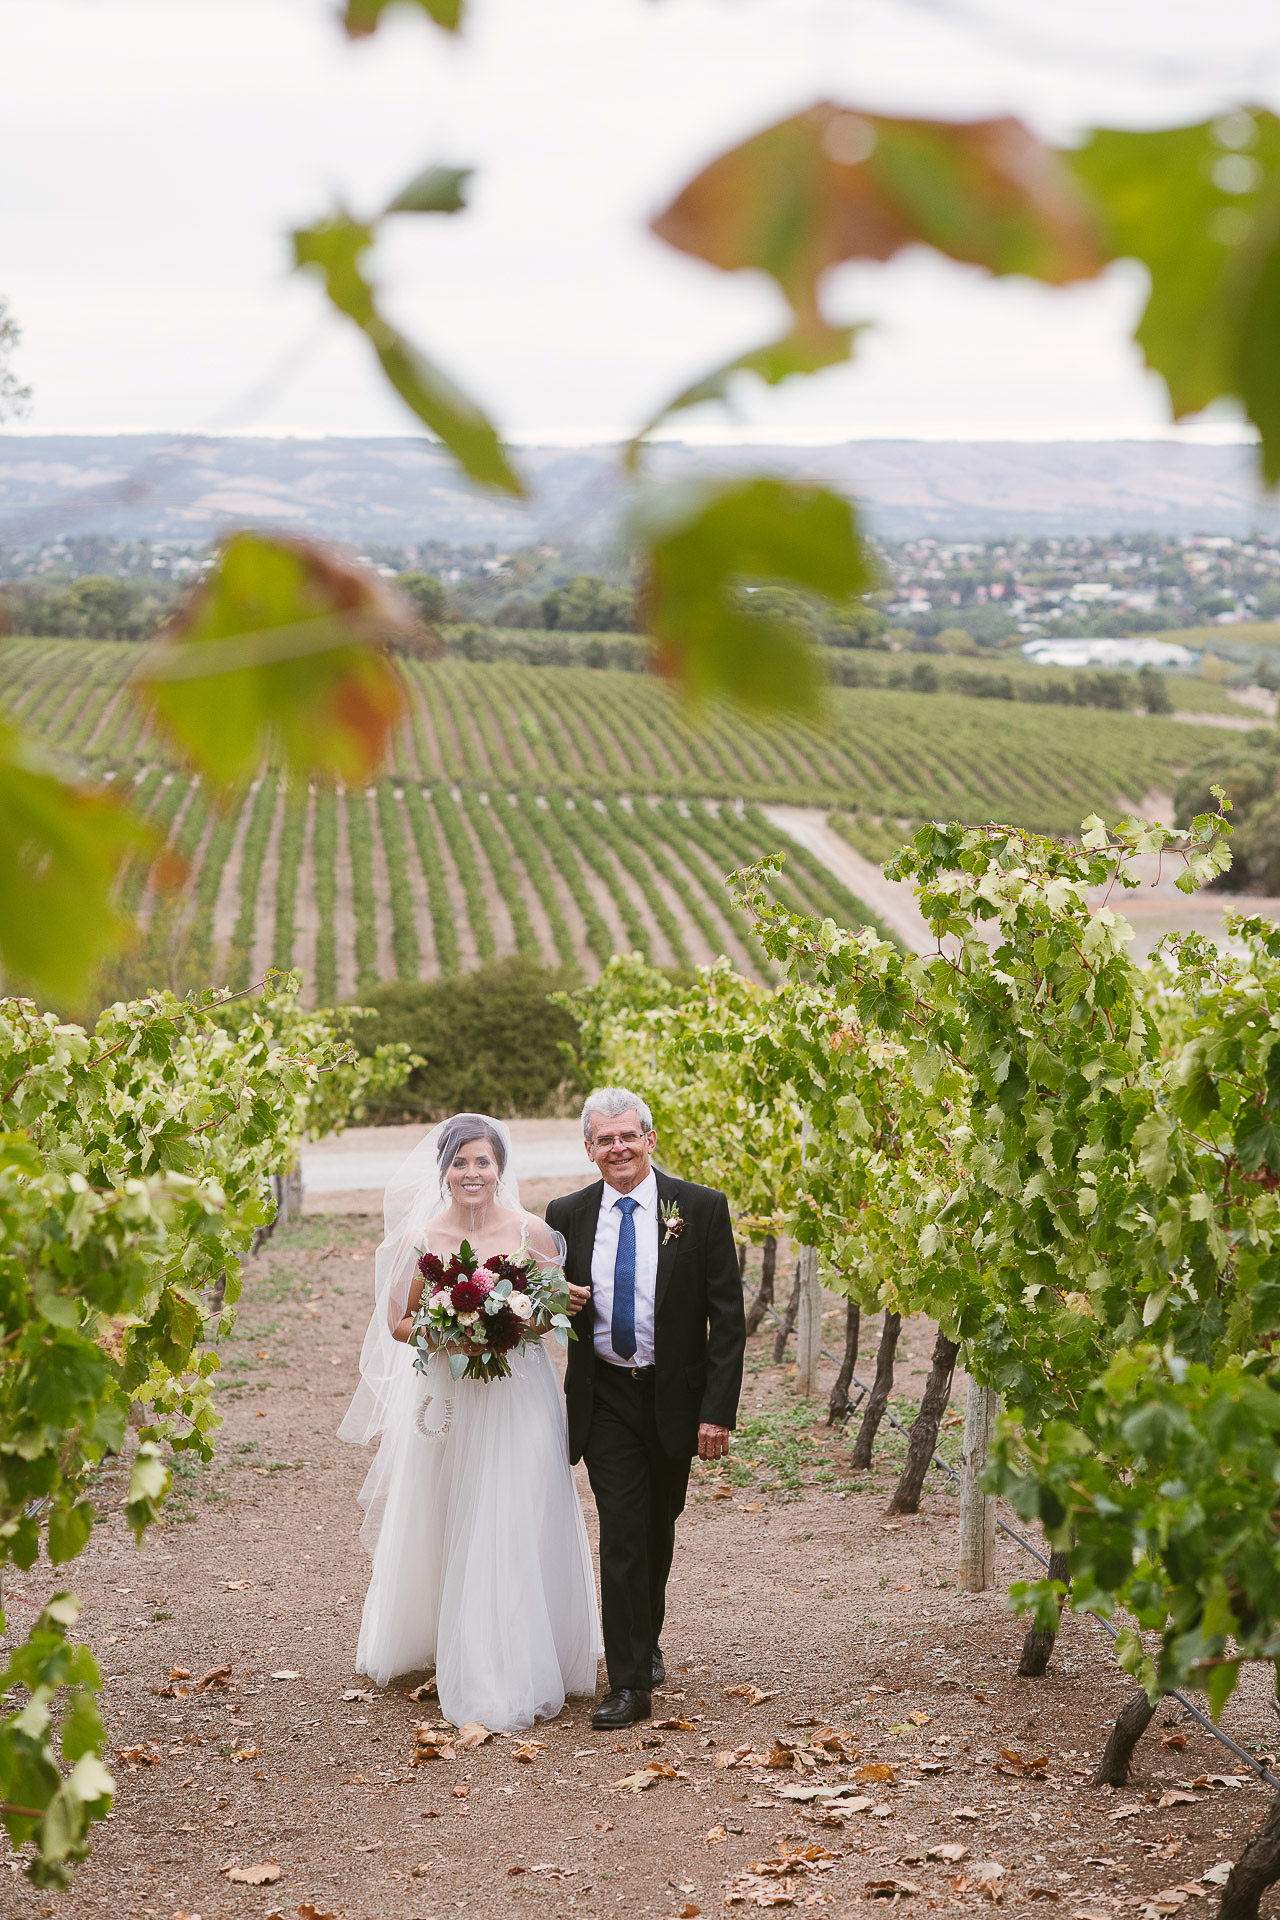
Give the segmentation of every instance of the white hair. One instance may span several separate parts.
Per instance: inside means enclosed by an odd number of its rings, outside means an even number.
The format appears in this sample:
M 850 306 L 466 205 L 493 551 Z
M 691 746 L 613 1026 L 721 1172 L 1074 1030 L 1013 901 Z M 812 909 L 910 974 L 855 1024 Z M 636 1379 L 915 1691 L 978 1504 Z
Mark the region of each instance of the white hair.
M 645 1133 L 653 1131 L 652 1114 L 647 1104 L 641 1097 L 627 1089 L 618 1087 L 605 1087 L 593 1090 L 585 1101 L 582 1111 L 582 1124 L 584 1141 L 591 1142 L 591 1117 L 596 1113 L 607 1118 L 616 1118 L 629 1111 L 634 1110 Z

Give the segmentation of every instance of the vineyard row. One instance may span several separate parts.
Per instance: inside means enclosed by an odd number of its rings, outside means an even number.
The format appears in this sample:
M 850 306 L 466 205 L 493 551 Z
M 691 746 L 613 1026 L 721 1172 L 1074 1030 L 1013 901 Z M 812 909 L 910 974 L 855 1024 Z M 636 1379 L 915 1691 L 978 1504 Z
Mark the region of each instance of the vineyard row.
M 757 720 L 719 706 L 691 712 L 657 679 L 579 669 L 412 661 L 404 663 L 410 711 L 394 742 L 393 771 L 399 780 L 432 785 L 688 797 L 842 807 L 871 814 L 1005 819 L 1046 831 L 1075 831 L 1084 813 L 1172 785 L 1178 771 L 1215 742 L 1208 729 L 1127 714 L 911 694 L 872 688 L 827 690 L 825 725 Z M 161 756 L 123 683 L 138 654 L 126 645 L 18 641 L 0 650 L 0 702 L 54 747 L 117 777 Z
M 515 952 L 539 964 L 577 966 L 593 977 L 616 951 L 638 951 L 659 965 L 691 967 L 724 952 L 755 978 L 767 973 L 767 961 L 724 888 L 725 874 L 783 846 L 788 858 L 774 896 L 792 910 L 866 923 L 869 913 L 807 850 L 793 845 L 753 807 L 457 788 L 387 780 L 370 789 L 306 791 L 265 775 L 225 809 L 215 808 L 198 780 L 165 766 L 152 766 L 137 780 L 132 799 L 165 836 L 166 856 L 148 868 L 139 862 L 125 876 L 122 904 L 143 916 L 162 950 L 181 952 L 191 972 L 239 988 L 269 966 L 302 968 L 309 998 L 323 1004 L 357 995 L 382 980 L 433 979 Z M 163 891 L 159 882 L 176 871 L 187 876 L 177 890 Z

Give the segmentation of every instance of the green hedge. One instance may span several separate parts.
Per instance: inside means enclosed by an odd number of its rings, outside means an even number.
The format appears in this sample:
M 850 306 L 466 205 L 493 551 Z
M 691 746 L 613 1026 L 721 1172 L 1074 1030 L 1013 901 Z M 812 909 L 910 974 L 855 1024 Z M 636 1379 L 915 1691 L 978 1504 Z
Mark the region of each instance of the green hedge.
M 369 1057 L 380 1044 L 403 1040 L 426 1062 L 387 1103 L 369 1103 L 369 1119 L 376 1123 L 439 1118 L 459 1110 L 487 1112 L 500 1117 L 540 1115 L 561 1108 L 579 1089 L 563 1048 L 576 1046 L 578 1029 L 568 1012 L 549 1003 L 548 995 L 577 985 L 580 977 L 573 969 L 550 969 L 515 955 L 454 978 L 423 983 L 394 982 L 361 993 L 361 1002 L 374 1016 L 356 1023 L 353 1036 L 361 1054 Z

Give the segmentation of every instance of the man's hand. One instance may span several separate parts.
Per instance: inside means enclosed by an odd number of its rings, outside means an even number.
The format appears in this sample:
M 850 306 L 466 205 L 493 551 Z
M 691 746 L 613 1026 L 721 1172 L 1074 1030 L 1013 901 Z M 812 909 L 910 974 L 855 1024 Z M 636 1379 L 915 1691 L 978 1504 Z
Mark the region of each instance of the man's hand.
M 591 1298 L 591 1288 L 570 1284 L 568 1288 L 569 1296 L 569 1303 L 568 1312 L 570 1316 L 576 1315 Z
M 728 1456 L 730 1444 L 730 1429 L 708 1423 L 702 1423 L 699 1428 L 698 1437 L 698 1457 L 703 1460 L 715 1460 Z

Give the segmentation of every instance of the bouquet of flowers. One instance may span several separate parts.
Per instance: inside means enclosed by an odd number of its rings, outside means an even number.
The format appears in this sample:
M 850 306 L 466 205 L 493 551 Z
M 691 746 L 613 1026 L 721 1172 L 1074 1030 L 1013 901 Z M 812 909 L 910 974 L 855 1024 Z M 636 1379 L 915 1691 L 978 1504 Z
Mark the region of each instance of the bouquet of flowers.
M 445 1352 L 453 1379 L 465 1377 L 487 1381 L 511 1376 L 508 1353 L 534 1341 L 548 1330 L 563 1346 L 573 1334 L 568 1314 L 569 1291 L 561 1266 L 540 1264 L 531 1253 L 516 1259 L 494 1254 L 482 1265 L 475 1250 L 464 1240 L 458 1252 L 447 1259 L 423 1251 L 417 1264 L 425 1285 L 413 1322 L 411 1342 L 418 1350 L 415 1367 L 424 1372 L 431 1352 Z

